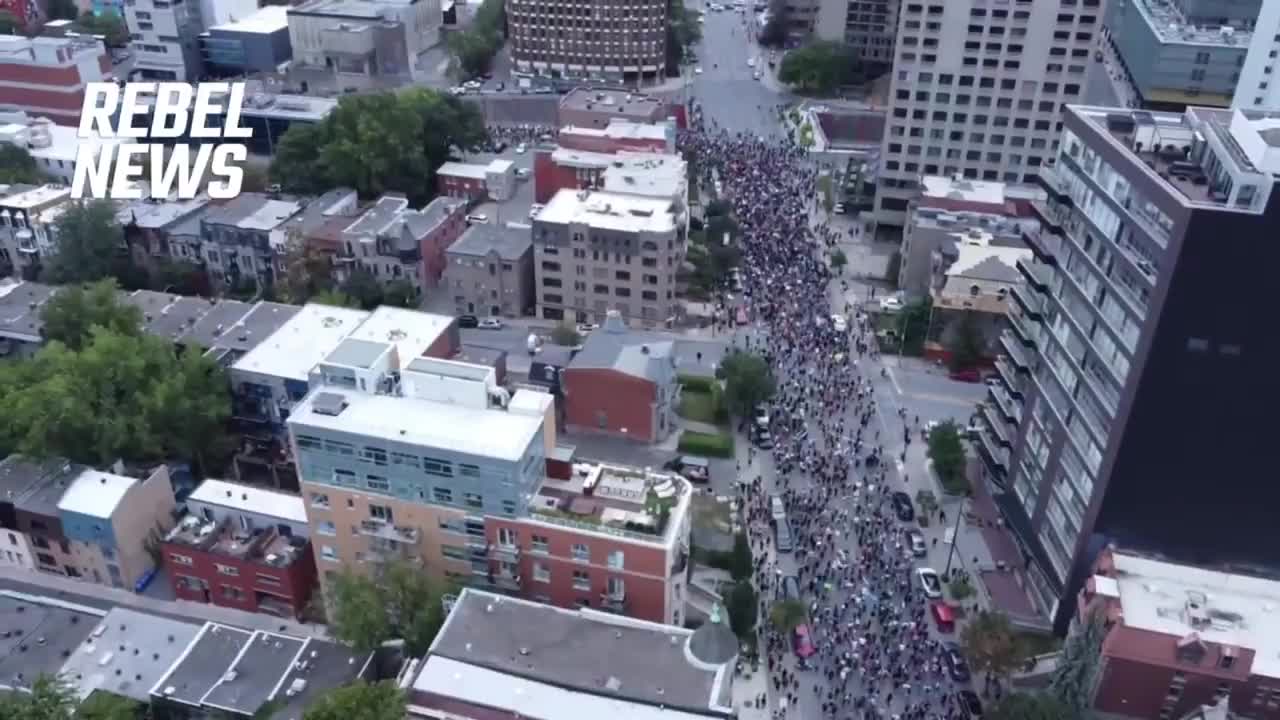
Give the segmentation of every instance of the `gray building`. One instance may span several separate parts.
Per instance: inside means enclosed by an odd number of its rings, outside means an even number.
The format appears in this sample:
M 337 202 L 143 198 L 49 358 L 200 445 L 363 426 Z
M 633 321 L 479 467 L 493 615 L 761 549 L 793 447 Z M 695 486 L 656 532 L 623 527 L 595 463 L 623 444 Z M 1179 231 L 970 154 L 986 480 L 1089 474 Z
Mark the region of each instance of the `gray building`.
M 1276 387 L 1274 361 L 1279 335 L 1257 314 L 1271 296 L 1280 247 L 1271 241 L 1280 218 L 1280 115 L 1193 107 L 1180 114 L 1069 106 L 1054 167 L 1040 176 L 1050 199 L 1035 206 L 1045 229 L 1025 235 L 1039 262 L 1019 262 L 1031 292 L 1016 291 L 997 369 L 1000 380 L 980 414 L 986 423 L 976 442 L 989 474 L 977 491 L 990 493 L 1019 542 L 1021 558 L 1006 561 L 1061 631 L 1074 614 L 1078 592 L 1099 551 L 1111 543 L 1182 562 L 1261 575 L 1280 576 L 1280 538 L 1274 518 L 1280 484 L 1259 481 L 1257 473 L 1271 458 L 1263 429 L 1274 426 Z
M 1261 0 L 1117 0 L 1109 6 L 1107 22 L 1110 41 L 1123 68 L 1136 89 L 1144 107 L 1179 111 L 1189 105 L 1226 107 L 1231 103 L 1251 41 L 1253 28 L 1261 8 Z
M 245 193 L 223 205 L 211 209 L 200 218 L 200 233 L 205 263 L 215 277 L 222 277 L 227 285 L 250 283 L 260 286 L 273 283 L 282 268 L 282 253 L 286 240 L 284 225 L 290 218 L 302 209 L 301 203 L 260 193 Z
M 458 313 L 513 317 L 521 315 L 533 305 L 535 284 L 532 245 L 529 226 L 514 224 L 502 225 L 476 224 L 468 228 L 447 250 L 444 279 Z
M 233 76 L 275 73 L 292 58 L 286 6 L 266 6 L 248 17 L 212 27 L 200 37 L 200 48 L 206 74 L 214 76 Z

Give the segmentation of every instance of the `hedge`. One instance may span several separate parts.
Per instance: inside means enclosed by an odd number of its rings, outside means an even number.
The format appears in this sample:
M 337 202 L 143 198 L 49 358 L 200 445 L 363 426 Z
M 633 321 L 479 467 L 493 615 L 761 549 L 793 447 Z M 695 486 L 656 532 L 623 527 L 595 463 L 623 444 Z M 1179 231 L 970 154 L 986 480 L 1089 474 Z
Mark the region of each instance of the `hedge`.
M 731 458 L 734 452 L 734 441 L 732 436 L 726 433 L 710 434 L 686 430 L 681 435 L 678 446 L 678 450 L 683 453 L 712 457 Z
M 714 378 L 684 374 L 678 374 L 678 380 L 679 384 L 690 391 L 708 393 L 712 393 L 715 383 Z

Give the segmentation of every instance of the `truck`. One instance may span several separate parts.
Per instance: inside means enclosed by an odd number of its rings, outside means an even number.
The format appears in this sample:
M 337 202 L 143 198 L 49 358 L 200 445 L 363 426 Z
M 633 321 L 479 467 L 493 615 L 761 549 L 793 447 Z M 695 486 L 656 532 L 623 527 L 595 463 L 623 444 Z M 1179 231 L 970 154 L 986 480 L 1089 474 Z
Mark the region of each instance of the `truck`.
M 530 333 L 527 339 L 527 349 L 529 354 L 532 355 L 536 354 L 540 349 L 542 342 L 541 338 L 535 333 Z

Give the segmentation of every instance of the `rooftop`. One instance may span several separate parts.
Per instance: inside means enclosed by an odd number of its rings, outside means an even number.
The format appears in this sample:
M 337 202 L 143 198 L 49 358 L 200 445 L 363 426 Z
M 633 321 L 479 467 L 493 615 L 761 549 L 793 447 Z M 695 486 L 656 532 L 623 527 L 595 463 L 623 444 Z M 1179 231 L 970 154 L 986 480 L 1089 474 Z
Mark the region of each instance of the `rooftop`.
M 630 118 L 641 117 L 648 119 L 664 119 L 668 103 L 663 99 L 653 96 L 630 92 L 625 90 L 599 89 L 580 87 L 569 92 L 560 100 L 560 109 L 565 110 L 591 110 L 614 113 Z
M 371 369 L 378 360 L 392 349 L 391 344 L 384 342 L 376 342 L 351 338 L 347 338 L 340 343 L 322 362 L 327 365 L 333 365 L 359 369 Z
M 1195 18 L 1188 18 L 1173 0 L 1133 0 L 1132 5 L 1143 17 L 1155 35 L 1164 43 L 1239 47 L 1242 51 L 1248 49 L 1253 33 L 1249 28 L 1217 25 L 1199 26 Z
M 258 631 L 227 671 L 202 699 L 202 705 L 247 715 L 252 715 L 274 698 L 286 671 L 300 655 L 307 641 L 300 638 Z
M 573 463 L 570 479 L 544 478 L 529 505 L 533 520 L 558 521 L 590 526 L 591 530 L 649 542 L 669 543 L 681 522 L 691 495 L 691 488 L 687 481 L 677 475 L 652 473 L 642 469 L 597 463 Z
M 292 120 L 308 122 L 319 122 L 337 108 L 338 99 L 299 95 L 259 92 L 246 96 L 243 111 L 244 117 L 262 117 L 285 120 Z
M 303 307 L 233 365 L 234 369 L 304 382 L 308 381 L 310 371 L 361 323 L 371 316 L 365 311 L 320 304 L 310 303 Z
M 187 498 L 188 503 L 203 503 L 278 518 L 286 522 L 306 524 L 307 520 L 304 502 L 301 496 L 295 494 L 280 492 L 257 486 L 246 485 L 217 479 L 205 479 Z
M 399 362 L 402 367 L 416 357 L 424 355 L 453 326 L 454 318 L 450 316 L 383 305 L 374 310 L 349 334 L 349 338 L 376 343 L 391 343 L 396 346 Z
M 654 153 L 637 153 L 621 152 L 613 156 L 603 173 L 603 189 L 607 192 L 669 198 L 678 197 L 683 198 L 687 180 L 687 164 L 680 156 Z
M 268 231 L 276 228 L 298 212 L 302 207 L 300 202 L 289 200 L 280 200 L 261 193 L 245 193 L 211 210 L 205 216 L 206 223 L 218 225 L 229 225 L 246 230 Z
M 428 448 L 447 448 L 461 454 L 511 461 L 521 460 L 543 426 L 544 417 L 495 408 L 485 409 L 442 403 L 418 398 L 368 394 L 334 387 L 326 387 L 310 394 L 295 407 L 288 420 L 295 433 L 304 433 L 306 428 L 316 428 L 342 432 L 349 435 L 391 439 Z M 482 434 L 476 428 L 485 428 Z
M 235 659 L 250 641 L 253 636 L 252 632 L 207 621 L 200 629 L 185 653 L 151 689 L 151 694 L 165 697 L 172 701 L 194 706 L 200 706 L 205 695 L 230 667 Z M 259 682 L 270 681 L 263 677 Z
M 58 601 L 38 602 L 21 594 L 0 589 L 0 689 L 27 687 L 41 675 L 56 675 L 66 662 L 74 655 L 105 612 Z
M 82 699 L 97 690 L 104 690 L 142 702 L 150 702 L 149 692 L 154 685 L 182 655 L 200 630 L 200 625 L 144 613 L 121 606 L 110 610 L 96 625 L 90 624 L 92 631 L 61 668 L 61 676 L 74 686 L 78 697 Z
M 123 297 L 124 302 L 139 308 L 143 316 L 144 328 L 148 333 L 177 342 L 190 330 L 215 306 L 214 302 L 197 296 L 172 295 L 149 290 L 137 290 Z
M 586 717 L 643 720 L 650 718 L 689 718 L 711 714 L 731 714 L 732 666 L 703 664 L 686 652 L 691 630 L 631 619 L 588 609 L 570 610 L 468 589 L 463 590 L 436 638 L 421 672 L 412 684 L 412 702 L 428 703 L 433 696 L 517 710 L 522 716 L 535 718 Z
M 1254 650 L 1253 674 L 1275 679 L 1280 677 L 1280 582 L 1179 564 L 1113 551 L 1112 556 L 1124 626 L 1180 638 L 1196 634 L 1202 641 Z
M 512 228 L 505 225 L 482 223 L 470 225 L 448 248 L 447 253 L 472 256 L 485 256 L 494 252 L 501 260 L 517 260 L 530 251 L 532 244 L 529 230 L 525 228 Z
M 490 170 L 490 165 L 486 164 L 457 162 L 455 161 L 449 161 L 440 166 L 436 175 L 462 177 L 473 179 L 484 180 Z
M 1021 283 L 1021 273 L 1015 268 L 1018 260 L 1032 257 L 1032 251 L 1027 248 L 1005 247 L 960 243 L 957 247 L 957 258 L 946 271 L 947 277 L 952 277 L 1006 283 Z
M 884 110 L 869 109 L 865 110 L 848 109 L 835 111 L 829 110 L 815 113 L 820 127 L 829 142 L 836 147 L 859 145 L 879 145 L 885 134 L 886 114 Z
M 343 231 L 347 234 L 375 237 L 385 233 L 401 213 L 409 207 L 407 198 L 397 195 L 384 195 L 368 208 Z
M 569 364 L 570 369 L 610 369 L 659 384 L 664 384 L 675 380 L 677 360 L 675 342 L 670 336 L 629 329 L 621 318 L 615 315 L 609 315 L 603 327 L 587 336 L 583 343 L 582 348 Z
M 249 312 L 234 323 L 221 330 L 213 347 L 242 354 L 250 351 L 272 335 L 300 312 L 304 309 L 298 306 L 266 301 L 258 301 Z M 222 303 L 229 302 L 223 299 Z
M 54 287 L 30 281 L 15 281 L 10 278 L 0 279 L 0 337 L 11 338 L 32 343 L 43 343 L 42 331 L 44 324 L 40 314 L 41 307 L 55 291 Z
M 254 306 L 248 303 L 232 299 L 216 299 L 205 302 L 206 311 L 179 336 L 178 341 L 184 344 L 194 344 L 206 349 L 214 347 L 217 341 L 228 329 L 247 315 Z
M 452 359 L 458 362 L 489 367 L 495 367 L 508 354 L 505 350 L 472 344 L 463 343 Z
M 545 223 L 586 225 L 595 228 L 636 233 L 643 232 L 660 233 L 673 231 L 676 226 L 671 199 L 582 190 L 562 189 L 555 194 L 538 214 L 536 221 Z
M 61 458 L 38 460 L 19 454 L 13 454 L 0 461 L 0 492 L 18 508 L 29 512 L 52 516 L 57 515 L 59 502 L 68 488 L 87 468 Z
M 560 131 L 572 134 L 615 139 L 651 140 L 667 140 L 670 131 L 666 124 L 642 122 L 620 119 L 614 119 L 603 129 L 569 125 L 564 126 Z
M 279 568 L 288 567 L 309 551 L 306 537 L 281 535 L 275 527 L 259 527 L 247 529 L 227 518 L 220 521 L 212 521 L 189 513 L 164 536 L 164 542 L 243 562 L 249 562 Z
M 1005 203 L 1004 184 L 999 182 L 984 181 L 973 179 L 932 175 L 926 175 L 921 178 L 921 198 L 945 198 L 990 206 L 997 210 L 1002 209 Z
M 140 482 L 135 478 L 87 468 L 68 487 L 57 504 L 58 510 L 106 519 L 111 518 L 116 508 L 131 488 Z
M 420 211 L 407 211 L 404 216 L 410 231 L 414 237 L 423 237 L 438 227 L 444 221 L 460 208 L 466 205 L 466 201 L 460 198 L 441 196 L 434 199 Z
M 410 5 L 413 0 L 377 0 L 373 3 L 366 0 L 308 0 L 300 4 L 289 8 L 289 14 L 318 14 L 332 16 L 340 16 L 350 19 L 365 19 L 370 20 L 381 19 L 383 8 Z
M 71 191 L 67 186 L 50 184 L 28 189 L 18 193 L 4 196 L 0 201 L 0 208 L 7 208 L 29 210 L 43 207 L 51 203 L 69 200 Z
M 209 205 L 209 198 L 202 195 L 192 199 L 185 200 L 175 199 L 166 199 L 156 200 L 148 199 L 134 201 L 123 207 L 116 215 L 123 222 L 131 222 L 144 229 L 158 229 L 163 228 L 180 219 L 205 210 Z
M 238 32 L 242 33 L 267 34 L 288 30 L 287 6 L 265 6 L 247 17 L 211 27 L 210 31 Z

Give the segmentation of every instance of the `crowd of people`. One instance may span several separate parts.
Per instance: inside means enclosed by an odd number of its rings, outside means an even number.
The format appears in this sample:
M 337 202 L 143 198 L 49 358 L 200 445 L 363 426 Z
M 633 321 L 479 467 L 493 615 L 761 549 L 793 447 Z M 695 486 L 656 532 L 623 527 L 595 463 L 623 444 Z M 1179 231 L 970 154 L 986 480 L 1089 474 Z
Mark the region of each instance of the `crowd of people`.
M 768 338 L 754 344 L 770 364 L 777 385 L 773 398 L 761 409 L 774 442 L 770 458 L 754 451 L 739 480 L 739 493 L 750 534 L 764 628 L 763 663 L 768 672 L 774 717 L 806 717 L 803 707 L 819 707 L 824 717 L 846 719 L 948 720 L 966 717 L 953 696 L 956 689 L 943 662 L 943 646 L 930 635 L 925 596 L 913 583 L 910 545 L 887 500 L 899 480 L 883 460 L 889 443 L 879 428 L 911 438 L 910 420 L 890 413 L 891 423 L 875 423 L 878 410 L 869 368 L 878 366 L 869 320 L 845 304 L 834 310 L 828 289 L 834 275 L 826 259 L 838 232 L 823 225 L 815 204 L 817 171 L 793 143 L 731 133 L 707 124 L 694 112 L 692 130 L 681 137 L 687 157 L 694 157 L 703 187 L 720 187 L 720 196 L 729 201 L 740 228 L 742 302 Z M 809 634 L 805 646 L 769 623 L 769 609 L 783 597 L 784 587 L 798 587 Z M 776 523 L 787 522 L 795 548 L 790 558 L 776 549 Z M 786 519 L 774 519 L 773 497 L 781 498 Z M 760 464 L 772 461 L 775 482 L 766 482 Z

